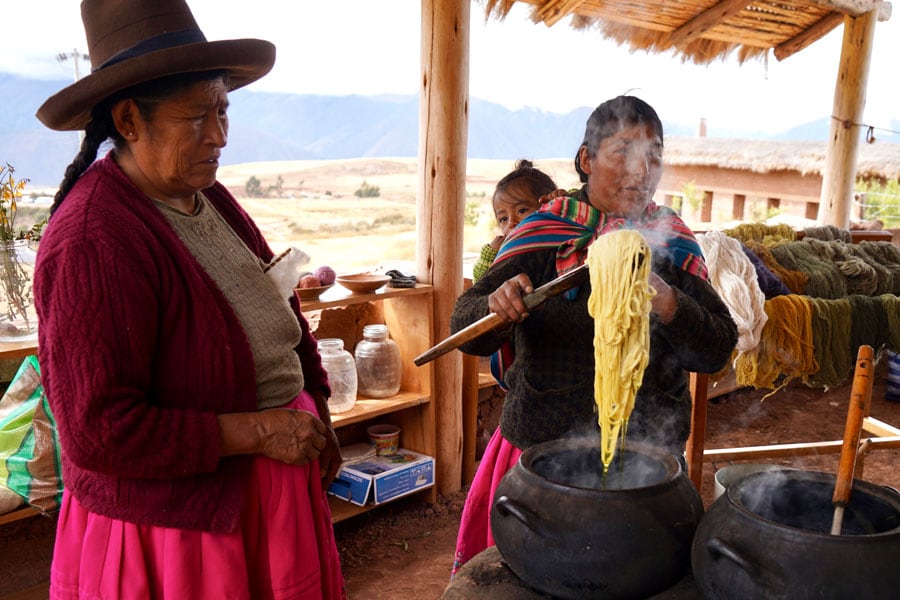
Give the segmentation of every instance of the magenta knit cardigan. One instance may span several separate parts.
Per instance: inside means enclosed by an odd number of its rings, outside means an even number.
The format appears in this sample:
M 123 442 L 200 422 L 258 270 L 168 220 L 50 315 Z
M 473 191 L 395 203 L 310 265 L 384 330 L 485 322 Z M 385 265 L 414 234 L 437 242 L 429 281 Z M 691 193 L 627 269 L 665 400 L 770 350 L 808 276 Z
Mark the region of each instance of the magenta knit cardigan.
M 250 461 L 249 456 L 221 457 L 217 414 L 256 410 L 254 366 L 250 346 L 239 322 L 224 295 L 177 236 L 153 202 L 139 191 L 108 155 L 88 168 L 53 216 L 40 243 L 33 289 L 39 318 L 39 358 L 44 388 L 58 424 L 65 487 L 91 512 L 141 524 L 222 532 L 233 531 L 238 522 Z M 262 260 L 269 261 L 273 254 L 258 229 L 223 185 L 217 183 L 203 193 L 247 245 Z M 310 328 L 294 298 L 292 304 L 304 333 L 298 349 L 307 389 L 328 387 Z

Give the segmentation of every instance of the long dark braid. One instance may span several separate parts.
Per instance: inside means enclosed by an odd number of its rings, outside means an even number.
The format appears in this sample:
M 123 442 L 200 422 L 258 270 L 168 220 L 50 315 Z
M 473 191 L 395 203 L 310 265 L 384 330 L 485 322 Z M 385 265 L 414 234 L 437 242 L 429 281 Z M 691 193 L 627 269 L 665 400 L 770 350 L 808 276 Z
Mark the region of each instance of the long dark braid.
M 102 143 L 111 137 L 121 139 L 113 124 L 108 102 L 96 108 L 93 112 L 92 119 L 86 126 L 84 138 L 79 151 L 70 165 L 66 169 L 64 176 L 59 188 L 54 197 L 54 201 L 50 209 L 51 216 L 59 207 L 66 196 L 86 169 L 93 163 L 97 156 L 98 149 Z

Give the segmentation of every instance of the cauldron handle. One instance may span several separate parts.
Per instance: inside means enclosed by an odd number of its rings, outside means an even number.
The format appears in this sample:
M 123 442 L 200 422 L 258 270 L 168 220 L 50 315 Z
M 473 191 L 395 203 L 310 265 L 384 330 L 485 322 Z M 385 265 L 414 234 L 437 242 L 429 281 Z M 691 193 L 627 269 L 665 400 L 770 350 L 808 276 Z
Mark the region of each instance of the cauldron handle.
M 528 528 L 543 538 L 555 538 L 555 536 L 543 526 L 543 521 L 530 509 L 504 495 L 496 498 L 494 505 L 497 511 L 502 517 L 511 516 L 515 518 Z
M 758 568 L 750 561 L 724 541 L 717 537 L 712 537 L 707 544 L 708 550 L 714 558 L 724 557 L 732 561 L 749 574 L 754 580 L 759 580 L 760 576 Z

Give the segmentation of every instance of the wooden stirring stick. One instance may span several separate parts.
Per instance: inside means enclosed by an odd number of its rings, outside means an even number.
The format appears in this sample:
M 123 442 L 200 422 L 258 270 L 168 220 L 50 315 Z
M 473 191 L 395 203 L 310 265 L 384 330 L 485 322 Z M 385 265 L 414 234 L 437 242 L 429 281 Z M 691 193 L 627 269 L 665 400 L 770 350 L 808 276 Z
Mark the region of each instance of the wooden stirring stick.
M 851 390 L 851 394 L 834 494 L 833 498 L 834 510 L 831 535 L 841 535 L 844 510 L 849 503 L 863 420 L 870 412 L 874 376 L 873 347 L 863 344 L 859 349 Z

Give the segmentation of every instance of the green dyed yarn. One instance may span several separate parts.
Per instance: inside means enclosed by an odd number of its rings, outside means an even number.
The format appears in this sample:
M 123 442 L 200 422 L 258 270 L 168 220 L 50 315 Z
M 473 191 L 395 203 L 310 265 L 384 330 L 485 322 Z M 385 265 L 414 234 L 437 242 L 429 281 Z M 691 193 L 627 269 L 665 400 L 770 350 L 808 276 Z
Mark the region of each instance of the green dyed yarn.
M 846 299 L 831 299 L 811 298 L 812 310 L 812 320 L 811 325 L 815 359 L 819 366 L 819 370 L 807 379 L 806 384 L 830 388 L 837 386 L 844 382 L 855 363 L 855 358 L 851 351 L 851 302 Z
M 803 272 L 809 277 L 804 292 L 807 296 L 825 298 L 839 298 L 847 295 L 846 277 L 844 277 L 833 262 L 821 257 L 830 254 L 829 243 L 818 240 L 792 242 L 771 248 L 773 257 L 786 268 Z

